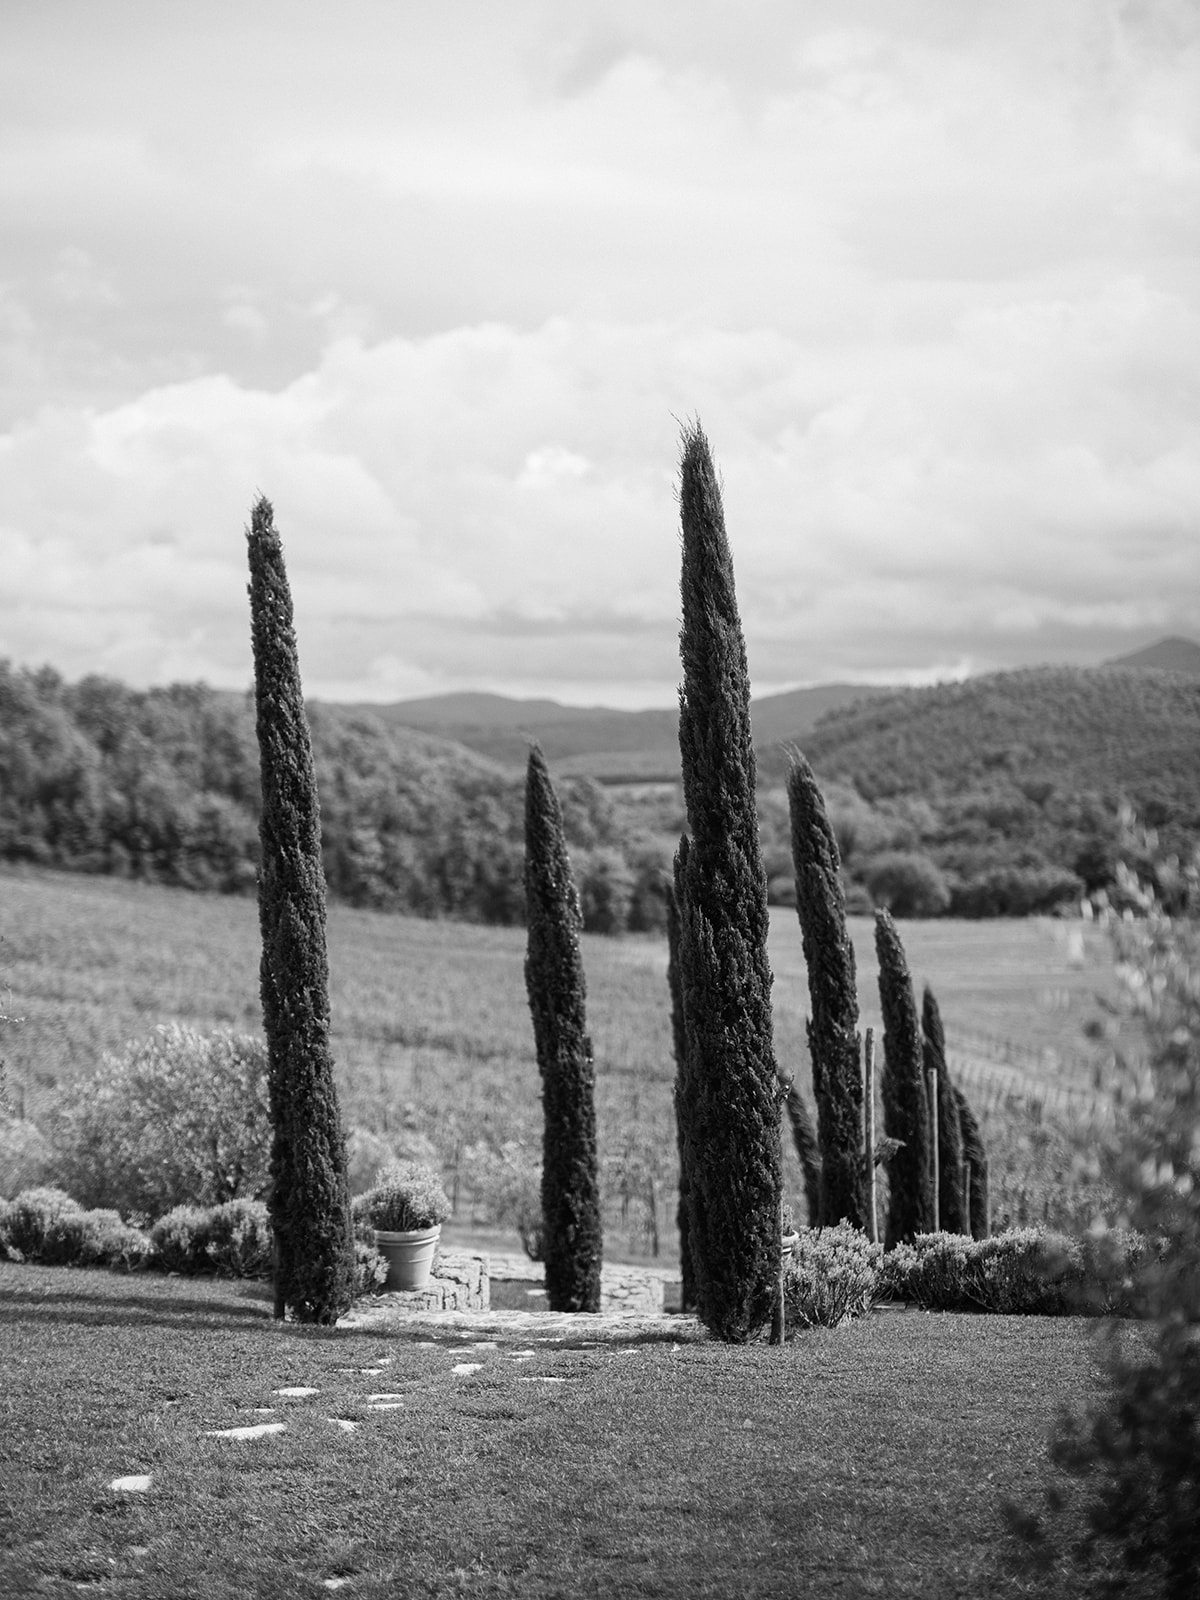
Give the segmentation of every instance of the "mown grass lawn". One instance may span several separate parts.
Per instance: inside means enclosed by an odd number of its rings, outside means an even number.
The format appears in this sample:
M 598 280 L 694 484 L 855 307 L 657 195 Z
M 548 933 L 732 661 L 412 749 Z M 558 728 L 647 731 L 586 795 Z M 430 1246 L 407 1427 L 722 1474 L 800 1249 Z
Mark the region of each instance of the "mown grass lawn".
M 1059 1404 L 1082 1402 L 1095 1388 L 1094 1326 L 1072 1319 L 995 1318 L 882 1312 L 842 1330 L 802 1335 L 782 1350 L 683 1340 L 669 1318 L 659 1340 L 594 1340 L 588 1327 L 557 1342 L 527 1331 L 467 1334 L 409 1326 L 402 1334 L 273 1325 L 260 1286 L 0 1265 L 0 1594 L 154 1597 L 304 1596 L 792 1596 L 985 1597 L 1031 1593 L 1028 1580 L 1008 1574 L 1001 1500 L 1040 1498 L 1047 1429 Z M 248 1442 L 211 1436 L 208 1431 L 278 1421 L 286 1430 Z M 114 1491 L 114 1478 L 148 1473 L 146 1492 Z M 275 1392 L 292 1385 L 318 1393 L 290 1398 Z

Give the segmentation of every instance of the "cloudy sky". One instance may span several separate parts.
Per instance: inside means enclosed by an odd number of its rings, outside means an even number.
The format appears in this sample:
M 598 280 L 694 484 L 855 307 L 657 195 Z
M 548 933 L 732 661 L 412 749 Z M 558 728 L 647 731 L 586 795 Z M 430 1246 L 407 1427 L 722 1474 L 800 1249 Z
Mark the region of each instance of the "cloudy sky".
M 476 0 L 201 0 L 3 0 L 0 30 L 0 656 L 145 684 L 184 680 L 244 688 L 251 677 L 243 529 L 257 491 L 273 499 L 291 575 L 306 690 L 330 698 L 393 699 L 468 687 L 626 706 L 672 703 L 678 678 L 678 419 L 700 416 L 719 462 L 755 691 L 829 680 L 914 681 L 1041 661 L 1096 661 L 1174 632 L 1200 637 L 1200 7 L 1192 0 Z

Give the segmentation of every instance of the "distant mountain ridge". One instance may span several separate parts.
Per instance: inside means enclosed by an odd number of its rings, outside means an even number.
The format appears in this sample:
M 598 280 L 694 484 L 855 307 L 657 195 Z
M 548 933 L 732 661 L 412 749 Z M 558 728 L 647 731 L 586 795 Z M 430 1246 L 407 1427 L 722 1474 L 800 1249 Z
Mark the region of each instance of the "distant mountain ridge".
M 550 763 L 561 775 L 588 776 L 604 781 L 674 781 L 679 775 L 678 715 L 674 707 L 629 711 L 598 707 L 574 707 L 543 699 L 520 700 L 489 693 L 465 692 L 379 705 L 362 705 L 344 708 L 369 713 L 391 728 L 404 727 L 450 739 L 502 764 L 525 766 L 530 739 L 536 739 Z M 874 685 L 827 684 L 757 698 L 751 706 L 756 744 L 764 747 L 805 737 L 827 713 L 894 690 Z
M 569 706 L 550 699 L 517 699 L 486 692 L 460 692 L 383 704 L 339 708 L 369 713 L 390 728 L 408 728 L 450 740 L 507 767 L 524 767 L 530 740 L 535 738 L 558 775 L 587 776 L 606 783 L 679 780 L 678 717 L 674 707 L 625 712 L 614 708 Z M 1054 696 L 1051 680 L 1072 696 L 1066 678 L 1040 680 L 1028 674 L 1096 674 L 1111 671 L 1152 671 L 1200 678 L 1200 643 L 1175 636 L 1093 667 L 1065 668 L 1045 667 L 983 675 L 963 682 L 910 689 L 868 684 L 823 684 L 754 698 L 751 709 L 754 740 L 765 778 L 776 780 L 786 769 L 788 744 L 802 744 L 807 754 L 820 726 L 816 748 L 831 753 L 857 728 L 872 722 L 868 708 L 880 700 L 888 701 L 887 721 L 904 720 L 919 707 L 951 700 L 965 708 L 977 706 L 971 685 L 1011 681 L 1023 687 L 1006 699 L 1015 727 L 1025 727 L 1026 717 L 1018 708 L 1023 697 Z M 974 746 L 973 731 L 963 726 L 963 749 Z M 999 746 L 1007 735 L 998 725 L 991 730 Z
M 1200 644 L 1188 639 L 1177 636 L 1170 636 L 1140 650 L 1103 662 L 1104 667 L 1164 670 L 1200 677 Z

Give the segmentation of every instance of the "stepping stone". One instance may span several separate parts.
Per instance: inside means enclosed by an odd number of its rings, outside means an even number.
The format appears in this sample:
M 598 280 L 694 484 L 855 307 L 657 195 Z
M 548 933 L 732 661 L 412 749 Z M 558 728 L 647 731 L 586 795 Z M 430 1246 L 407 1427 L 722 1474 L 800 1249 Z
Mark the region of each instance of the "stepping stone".
M 366 1396 L 366 1404 L 373 1408 L 391 1408 L 403 1404 L 405 1399 L 404 1394 L 393 1392 L 382 1392 Z
M 482 1363 L 460 1363 L 455 1365 L 452 1369 L 453 1374 L 465 1376 L 471 1375 L 482 1369 Z
M 523 1377 L 520 1381 L 528 1383 L 562 1384 L 566 1382 L 565 1378 L 550 1376 L 542 1376 Z
M 128 1493 L 137 1493 L 149 1491 L 151 1481 L 151 1474 L 131 1475 L 116 1478 L 111 1482 L 110 1487 L 113 1491 Z
M 273 1391 L 278 1395 L 290 1398 L 308 1398 L 316 1395 L 320 1392 L 317 1388 L 302 1386 L 292 1386 L 277 1389 Z
M 242 1440 L 255 1439 L 285 1431 L 287 1425 L 282 1422 L 273 1422 L 222 1430 L 204 1430 L 204 1436 Z
M 347 1432 L 352 1432 L 358 1427 L 358 1423 L 350 1419 L 333 1417 L 327 1419 L 330 1423 L 338 1427 Z
M 322 1580 L 324 1587 L 333 1590 L 339 1589 L 350 1584 L 351 1579 L 347 1577 L 334 1577 Z

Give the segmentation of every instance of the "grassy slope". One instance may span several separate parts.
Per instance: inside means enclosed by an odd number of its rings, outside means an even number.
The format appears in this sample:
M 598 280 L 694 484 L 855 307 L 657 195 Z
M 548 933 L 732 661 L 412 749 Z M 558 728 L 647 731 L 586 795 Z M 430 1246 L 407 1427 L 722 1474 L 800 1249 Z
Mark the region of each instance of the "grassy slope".
M 198 1025 L 259 1030 L 257 913 L 252 901 L 69 875 L 0 876 L 0 976 L 11 991 L 9 1011 L 26 1020 L 5 1032 L 4 1051 L 19 1100 L 36 1119 L 50 1099 L 52 1083 L 85 1076 L 107 1050 L 173 1017 Z M 454 1151 L 486 1134 L 541 1141 L 539 1089 L 523 976 L 523 931 L 420 921 L 336 906 L 330 909 L 329 936 L 335 1057 L 346 1120 L 387 1132 L 411 1124 L 432 1137 L 450 1163 Z M 1096 991 L 1113 988 L 1105 937 L 1088 929 L 1081 963 L 1069 947 L 1065 925 L 1052 922 L 954 923 L 939 921 L 901 925 L 915 981 L 933 983 L 945 1021 L 951 1060 L 971 1093 L 984 1102 L 1011 1078 L 1021 1088 L 1038 1081 L 1085 1084 L 1081 1025 L 1097 1014 Z M 663 1177 L 663 1249 L 673 1250 L 674 1127 L 671 1094 L 673 1072 L 662 940 L 584 938 L 584 957 L 598 1076 L 597 1098 L 601 1149 L 610 1156 L 629 1143 L 657 1158 Z M 771 935 L 778 1060 L 808 1085 L 804 1024 L 808 1001 L 798 922 L 791 912 L 776 912 Z M 869 921 L 854 921 L 864 1025 L 879 1025 L 873 942 Z M 786 1147 L 789 1192 L 802 1194 L 801 1178 Z M 1063 1058 L 1056 1068 L 1040 1059 L 1052 1048 Z
M 271 1325 L 265 1304 L 237 1285 L 4 1265 L 0 1278 L 0 1594 L 109 1594 L 132 1600 L 318 1595 L 329 1577 L 349 1578 L 350 1596 L 791 1596 L 988 1597 L 1031 1592 L 1004 1574 L 1000 1499 L 1038 1497 L 1047 1427 L 1058 1404 L 1080 1402 L 1097 1374 L 1087 1327 L 1078 1321 L 880 1314 L 840 1331 L 805 1335 L 781 1351 L 671 1341 L 628 1346 L 499 1338 L 496 1349 L 465 1349 L 460 1335 L 388 1335 Z M 203 1437 L 205 1430 L 261 1421 L 265 1405 L 289 1425 L 284 1434 L 246 1443 Z M 115 1494 L 112 1478 L 150 1472 L 147 1495 Z M 404 1397 L 398 1410 L 369 1412 L 365 1396 L 381 1390 Z M 272 1392 L 283 1385 L 313 1385 L 319 1396 L 288 1402 Z M 450 1370 L 466 1358 L 482 1366 L 468 1377 Z M 335 1428 L 332 1416 L 360 1422 L 354 1433 Z

